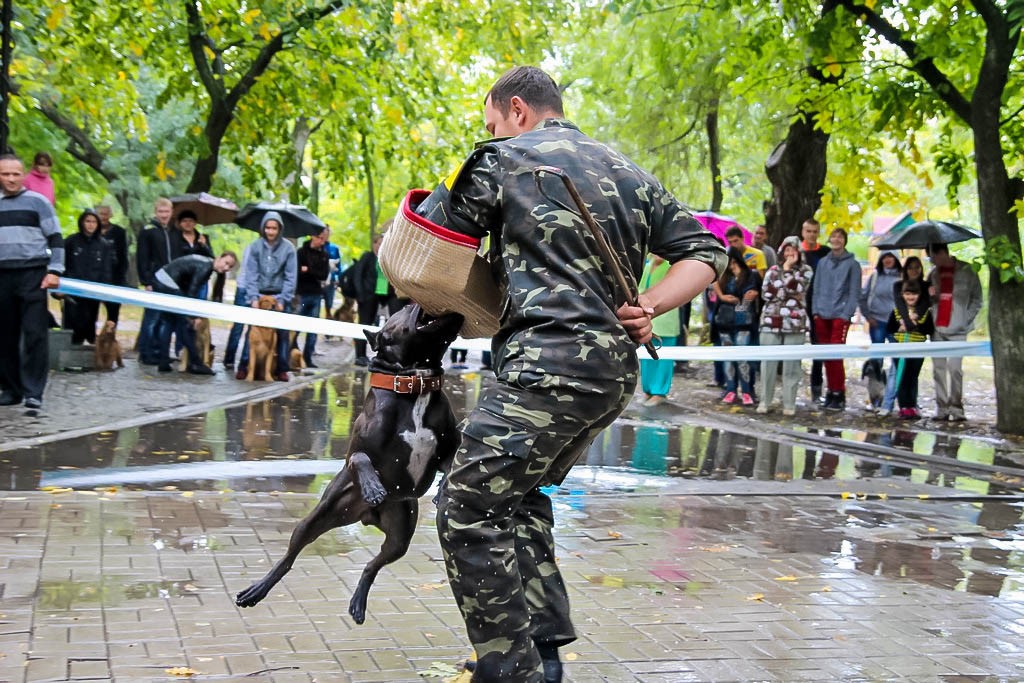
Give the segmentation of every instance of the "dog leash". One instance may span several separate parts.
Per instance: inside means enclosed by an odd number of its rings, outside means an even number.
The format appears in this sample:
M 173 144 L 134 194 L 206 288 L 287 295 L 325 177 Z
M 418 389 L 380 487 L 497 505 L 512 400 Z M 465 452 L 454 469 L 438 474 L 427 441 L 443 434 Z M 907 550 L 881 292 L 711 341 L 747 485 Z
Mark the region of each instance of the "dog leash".
M 432 376 L 412 375 L 393 375 L 382 373 L 370 372 L 370 386 L 395 392 L 401 394 L 419 394 L 441 390 L 443 383 L 443 375 Z
M 625 302 L 633 306 L 638 306 L 639 289 L 631 271 L 623 268 L 619 259 L 612 249 L 604 232 L 591 215 L 571 178 L 560 168 L 549 166 L 539 166 L 534 169 L 533 174 L 538 191 L 551 202 L 572 213 L 578 213 L 589 231 L 594 238 L 606 266 L 610 270 L 616 284 L 621 291 Z M 570 196 L 577 207 L 578 211 L 574 212 L 571 208 L 546 193 L 541 183 L 544 174 L 550 174 L 560 178 Z M 661 339 L 656 336 L 643 345 L 653 359 L 659 360 L 657 349 L 661 346 Z

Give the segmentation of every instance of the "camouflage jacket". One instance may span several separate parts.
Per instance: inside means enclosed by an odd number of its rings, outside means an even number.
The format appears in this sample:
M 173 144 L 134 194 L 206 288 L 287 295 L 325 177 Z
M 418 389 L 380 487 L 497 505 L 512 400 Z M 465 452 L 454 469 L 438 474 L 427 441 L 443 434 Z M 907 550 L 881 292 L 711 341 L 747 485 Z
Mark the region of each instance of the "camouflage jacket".
M 623 380 L 637 372 L 636 348 L 616 317 L 615 287 L 594 240 L 577 214 L 556 206 L 538 190 L 532 170 L 541 164 L 561 168 L 573 181 L 598 225 L 604 230 L 614 252 L 639 281 L 648 251 L 673 263 L 686 258 L 705 262 L 721 274 L 726 262 L 724 249 L 654 177 L 617 152 L 583 134 L 574 124 L 562 119 L 548 119 L 535 129 L 511 138 L 486 142 L 435 194 L 445 195 L 425 216 L 431 220 L 468 235 L 489 236 L 491 261 L 495 280 L 506 295 L 500 330 L 494 339 L 494 368 L 500 379 L 516 382 L 520 373 L 528 373 L 543 386 L 574 384 L 572 379 Z M 561 180 L 548 174 L 542 182 L 546 193 L 568 206 L 574 206 Z

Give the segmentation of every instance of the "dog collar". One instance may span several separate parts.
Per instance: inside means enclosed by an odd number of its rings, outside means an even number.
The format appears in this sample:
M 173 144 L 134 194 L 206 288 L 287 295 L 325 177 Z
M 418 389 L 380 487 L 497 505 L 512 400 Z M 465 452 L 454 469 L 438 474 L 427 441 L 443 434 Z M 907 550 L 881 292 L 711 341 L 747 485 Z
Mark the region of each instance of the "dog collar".
M 443 385 L 443 375 L 432 376 L 412 375 L 393 375 L 374 372 L 370 372 L 370 387 L 385 389 L 402 394 L 418 394 L 440 390 Z

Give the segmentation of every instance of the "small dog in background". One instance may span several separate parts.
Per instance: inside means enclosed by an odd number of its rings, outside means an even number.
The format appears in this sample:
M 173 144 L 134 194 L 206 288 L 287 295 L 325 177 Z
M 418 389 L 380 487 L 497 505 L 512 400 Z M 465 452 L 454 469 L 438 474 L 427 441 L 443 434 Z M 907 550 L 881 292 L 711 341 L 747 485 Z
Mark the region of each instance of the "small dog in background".
M 246 381 L 253 381 L 257 379 L 264 381 L 270 381 L 274 380 L 273 369 L 276 352 L 276 329 L 251 325 L 249 333 L 250 356 Z M 268 295 L 261 295 L 258 300 L 258 308 L 262 310 L 279 310 L 274 296 Z
M 289 353 L 289 367 L 291 371 L 300 372 L 306 368 L 306 364 L 304 360 L 302 351 L 297 348 L 292 348 Z
M 331 312 L 330 317 L 334 320 L 340 322 L 354 323 L 357 322 L 357 303 L 354 298 L 344 297 L 344 301 L 335 311 Z
M 213 347 L 211 341 L 210 324 L 208 319 L 204 318 L 196 318 L 194 326 L 195 345 L 201 356 L 199 360 L 204 366 L 211 367 L 213 360 Z M 188 358 L 189 354 L 187 348 L 182 348 L 181 357 L 180 370 L 185 371 L 192 359 Z
M 120 368 L 124 367 L 121 349 L 116 336 L 116 322 L 107 320 L 96 337 L 95 346 L 95 369 L 100 370 L 112 370 L 115 363 Z
M 867 379 L 867 386 L 870 403 L 872 408 L 881 408 L 884 400 L 887 378 L 886 372 L 883 368 L 881 362 L 870 359 L 864 363 L 862 370 L 862 379 Z

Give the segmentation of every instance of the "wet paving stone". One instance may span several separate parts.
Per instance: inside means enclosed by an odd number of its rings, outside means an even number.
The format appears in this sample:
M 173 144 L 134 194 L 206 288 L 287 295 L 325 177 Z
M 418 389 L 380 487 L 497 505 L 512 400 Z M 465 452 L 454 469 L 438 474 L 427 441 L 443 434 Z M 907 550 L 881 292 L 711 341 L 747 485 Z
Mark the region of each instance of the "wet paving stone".
M 998 501 L 891 500 L 859 501 L 819 497 L 695 496 L 670 491 L 654 495 L 555 494 L 559 559 L 568 585 L 580 639 L 564 649 L 568 681 L 903 680 L 965 680 L 982 674 L 996 681 L 1024 678 L 1024 593 L 1016 560 L 1021 506 Z M 320 552 L 304 552 L 291 572 L 260 605 L 244 611 L 233 606 L 233 595 L 261 575 L 284 550 L 290 528 L 316 498 L 312 494 L 28 492 L 0 497 L 0 681 L 88 680 L 165 681 L 176 666 L 199 672 L 199 679 L 362 681 L 421 681 L 435 663 L 454 667 L 470 650 L 447 586 L 428 504 L 407 557 L 384 569 L 371 593 L 367 623 L 358 627 L 346 616 L 347 602 L 362 567 L 382 537 L 366 528 L 339 529 Z

